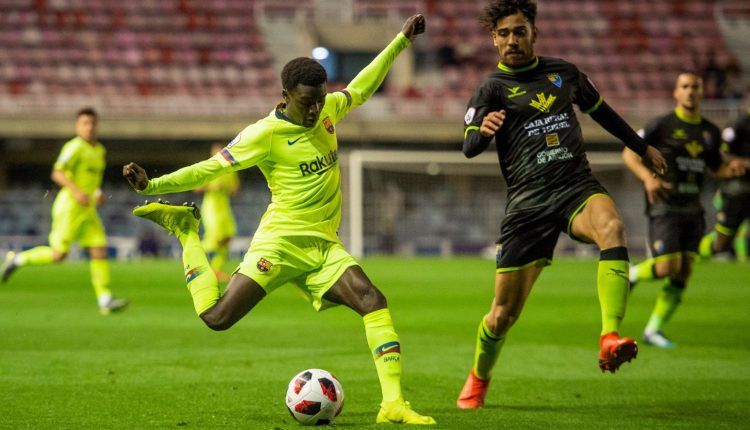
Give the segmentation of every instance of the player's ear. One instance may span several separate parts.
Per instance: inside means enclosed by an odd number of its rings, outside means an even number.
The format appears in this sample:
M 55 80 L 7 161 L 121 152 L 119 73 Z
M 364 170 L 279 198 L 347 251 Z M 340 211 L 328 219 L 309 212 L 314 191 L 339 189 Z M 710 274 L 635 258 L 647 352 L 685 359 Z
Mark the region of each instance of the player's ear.
M 287 90 L 286 89 L 282 89 L 282 97 L 284 101 L 284 102 L 288 104 L 289 100 L 289 94 Z

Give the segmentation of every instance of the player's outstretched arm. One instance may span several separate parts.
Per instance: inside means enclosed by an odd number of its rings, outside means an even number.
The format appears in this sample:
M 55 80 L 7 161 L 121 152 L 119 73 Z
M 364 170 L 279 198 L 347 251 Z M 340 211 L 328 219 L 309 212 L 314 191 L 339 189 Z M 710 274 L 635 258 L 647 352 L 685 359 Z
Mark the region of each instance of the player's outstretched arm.
M 216 159 L 212 158 L 180 169 L 174 172 L 155 179 L 149 179 L 144 169 L 135 163 L 130 163 L 123 166 L 123 175 L 134 190 L 140 194 L 150 195 L 174 193 L 193 190 L 209 182 L 224 173 L 225 168 Z
M 418 35 L 424 33 L 426 28 L 426 22 L 424 16 L 419 13 L 408 18 L 405 22 L 400 33 L 396 37 L 382 52 L 351 81 L 346 89 L 352 99 L 352 108 L 359 106 L 372 96 L 382 83 L 396 58 Z
M 627 147 L 640 156 L 643 165 L 653 172 L 660 175 L 666 173 L 667 167 L 666 162 L 660 152 L 655 148 L 647 144 L 606 102 L 602 102 L 600 106 L 589 115 L 606 130 L 611 134 L 621 140 Z
M 666 197 L 668 190 L 672 188 L 671 184 L 663 180 L 644 165 L 640 156 L 628 148 L 625 148 L 622 153 L 622 157 L 627 167 L 643 182 L 648 201 L 652 204 L 662 200 Z

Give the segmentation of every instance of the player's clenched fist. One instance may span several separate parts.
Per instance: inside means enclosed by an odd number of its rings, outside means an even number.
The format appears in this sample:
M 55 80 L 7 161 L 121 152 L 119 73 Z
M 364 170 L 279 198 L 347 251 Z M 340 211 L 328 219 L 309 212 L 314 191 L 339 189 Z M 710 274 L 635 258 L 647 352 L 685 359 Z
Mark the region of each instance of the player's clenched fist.
M 480 127 L 480 132 L 483 136 L 487 137 L 494 136 L 503 124 L 505 119 L 505 110 L 491 112 L 485 116 Z
M 137 191 L 141 191 L 147 187 L 149 180 L 147 175 L 144 169 L 135 163 L 132 162 L 123 166 L 123 175 L 127 180 L 132 188 Z
M 408 18 L 405 22 L 403 26 L 401 32 L 413 42 L 417 35 L 424 33 L 426 28 L 426 20 L 422 14 L 417 14 Z

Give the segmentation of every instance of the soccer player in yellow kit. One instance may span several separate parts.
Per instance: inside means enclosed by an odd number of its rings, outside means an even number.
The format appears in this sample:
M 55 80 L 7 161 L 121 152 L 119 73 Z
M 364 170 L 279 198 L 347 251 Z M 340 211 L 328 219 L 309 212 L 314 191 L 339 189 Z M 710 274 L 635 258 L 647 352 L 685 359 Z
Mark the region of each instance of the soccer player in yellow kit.
M 230 198 L 238 192 L 240 183 L 236 172 L 230 172 L 217 178 L 198 190 L 204 192 L 204 196 L 200 211 L 204 229 L 203 246 L 209 256 L 210 264 L 219 281 L 226 282 L 230 279 L 227 274 L 222 271 L 223 266 L 228 259 L 229 251 L 229 244 L 232 238 L 236 233 L 236 225 L 234 216 L 231 209 Z M 211 151 L 212 157 L 224 148 L 222 144 L 213 144 Z
M 198 211 L 195 207 L 150 203 L 133 210 L 135 214 L 160 224 L 181 241 L 186 280 L 198 316 L 213 330 L 226 330 L 248 312 L 266 295 L 282 285 L 291 284 L 303 291 L 317 311 L 341 303 L 363 316 L 367 340 L 373 356 L 384 397 L 376 419 L 377 423 L 435 424 L 433 418 L 416 413 L 404 399 L 401 388 L 401 358 L 399 338 L 395 331 L 385 297 L 371 282 L 353 257 L 346 252 L 337 235 L 341 214 L 342 198 L 335 127 L 350 111 L 363 103 L 377 90 L 395 59 L 426 26 L 423 15 L 415 15 L 406 20 L 400 33 L 343 91 L 327 94 L 325 69 L 310 58 L 297 58 L 286 64 L 281 73 L 284 101 L 265 118 L 247 127 L 214 157 L 150 181 L 144 170 L 134 162 L 124 166 L 123 173 L 135 190 L 146 195 L 173 193 L 194 189 L 223 174 L 257 165 L 268 182 L 273 197 L 243 260 L 233 275 L 223 296 L 219 292 L 217 278 L 210 268 L 198 236 Z
M 110 278 L 109 266 L 107 259 L 105 230 L 95 208 L 105 202 L 100 188 L 106 164 L 105 159 L 106 149 L 96 139 L 97 114 L 92 108 L 84 108 L 78 112 L 75 126 L 77 136 L 65 143 L 53 169 L 52 180 L 61 187 L 52 207 L 52 227 L 49 237 L 49 246 L 39 246 L 17 254 L 9 252 L 2 268 L 2 282 L 6 282 L 12 273 L 21 267 L 58 263 L 64 260 L 74 241 L 89 249 L 91 281 L 96 294 L 100 312 L 104 315 L 123 309 L 128 304 L 127 300 L 114 298 L 109 288 Z

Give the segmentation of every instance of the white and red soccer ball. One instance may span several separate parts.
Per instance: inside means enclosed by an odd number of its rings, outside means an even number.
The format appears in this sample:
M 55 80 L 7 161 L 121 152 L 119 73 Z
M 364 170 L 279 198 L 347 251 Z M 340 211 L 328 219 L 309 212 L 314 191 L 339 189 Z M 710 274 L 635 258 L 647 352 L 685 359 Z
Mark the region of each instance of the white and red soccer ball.
M 343 407 L 344 399 L 344 393 L 341 384 L 330 372 L 319 369 L 309 369 L 301 372 L 292 378 L 289 384 L 286 396 L 286 405 L 292 416 L 300 423 L 306 425 L 321 425 L 331 423 L 340 413 Z

